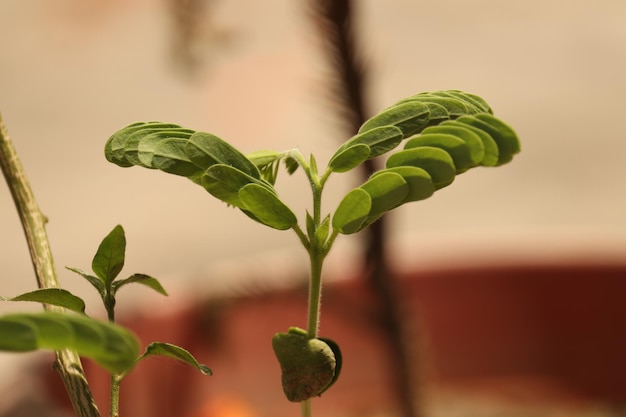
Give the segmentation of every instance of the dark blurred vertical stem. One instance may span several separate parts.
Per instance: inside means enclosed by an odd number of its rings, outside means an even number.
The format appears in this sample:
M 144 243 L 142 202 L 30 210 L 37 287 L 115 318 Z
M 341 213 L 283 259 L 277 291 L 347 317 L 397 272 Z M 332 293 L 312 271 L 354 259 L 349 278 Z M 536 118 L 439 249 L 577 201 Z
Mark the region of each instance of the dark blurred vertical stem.
M 350 0 L 310 0 L 313 16 L 328 55 L 334 80 L 332 99 L 338 101 L 340 114 L 351 134 L 356 133 L 367 117 L 365 94 L 366 78 L 364 66 L 358 59 L 356 32 L 354 25 L 354 3 Z M 412 358 L 408 346 L 401 308 L 402 301 L 395 287 L 395 282 L 387 262 L 386 232 L 388 223 L 384 217 L 366 229 L 366 247 L 364 255 L 368 283 L 379 300 L 380 308 L 380 326 L 387 342 L 396 394 L 405 417 L 416 417 L 420 415 L 415 398 L 418 392 L 412 370 Z M 375 160 L 370 160 L 363 165 L 362 174 L 366 179 L 378 168 Z
M 57 288 L 58 284 L 56 273 L 45 227 L 46 220 L 40 210 L 15 149 L 9 137 L 8 132 L 0 115 L 0 167 L 8 185 L 18 212 L 24 230 L 39 288 Z M 77 417 L 101 417 L 86 380 L 80 360 L 76 352 L 68 350 L 56 351 L 55 369 L 59 372 L 64 383 Z M 64 311 L 59 307 L 44 305 L 45 310 Z

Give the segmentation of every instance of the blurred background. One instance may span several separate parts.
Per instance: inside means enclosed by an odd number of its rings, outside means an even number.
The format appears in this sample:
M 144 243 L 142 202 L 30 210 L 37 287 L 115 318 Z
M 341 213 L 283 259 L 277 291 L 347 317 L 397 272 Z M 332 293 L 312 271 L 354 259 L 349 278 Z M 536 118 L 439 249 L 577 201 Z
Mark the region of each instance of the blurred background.
M 158 277 L 171 294 L 170 299 L 131 290 L 119 303 L 140 312 L 148 305 L 162 313 L 186 303 L 192 293 L 214 297 L 251 288 L 284 287 L 286 281 L 300 278 L 306 258 L 293 233 L 270 230 L 251 221 L 182 178 L 137 168 L 123 169 L 106 162 L 103 145 L 112 133 L 134 121 L 161 120 L 216 134 L 243 151 L 298 148 L 306 155 L 313 152 L 322 166 L 349 134 L 342 124 L 340 108 L 331 95 L 333 76 L 308 3 L 283 0 L 210 0 L 0 1 L 0 110 L 43 212 L 49 218 L 48 229 L 61 284 L 93 301 L 96 293 L 63 267 L 88 268 L 100 240 L 118 223 L 125 227 L 128 243 L 125 273 L 142 272 Z M 620 0 L 518 1 L 477 0 L 389 1 L 355 1 L 354 14 L 359 56 L 366 69 L 365 98 L 371 115 L 402 98 L 425 90 L 460 89 L 485 97 L 499 117 L 515 127 L 522 141 L 522 153 L 509 165 L 496 169 L 479 168 L 456 178 L 455 183 L 428 200 L 396 210 L 388 218 L 389 259 L 397 271 L 516 264 L 623 264 L 626 257 L 625 133 L 621 98 L 626 92 L 626 3 Z M 7 187 L 0 187 L 0 295 L 9 296 L 34 289 L 35 282 L 22 230 Z M 329 276 L 353 275 L 362 250 L 361 236 L 342 237 L 328 263 Z M 308 205 L 308 186 L 304 175 L 279 176 L 278 192 L 302 214 Z M 359 178 L 349 174 L 335 176 L 329 186 L 327 212 Z M 3 302 L 0 312 L 39 308 Z M 9 369 L 23 359 L 3 354 L 0 359 Z M 95 306 L 89 312 L 103 314 Z

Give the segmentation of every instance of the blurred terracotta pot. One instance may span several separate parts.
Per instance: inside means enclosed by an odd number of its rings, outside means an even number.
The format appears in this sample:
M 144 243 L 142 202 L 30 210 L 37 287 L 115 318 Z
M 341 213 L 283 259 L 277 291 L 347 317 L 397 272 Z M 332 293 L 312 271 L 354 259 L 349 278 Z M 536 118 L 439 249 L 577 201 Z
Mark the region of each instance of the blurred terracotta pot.
M 537 397 L 554 394 L 570 398 L 592 399 L 622 403 L 626 400 L 626 268 L 625 264 L 515 265 L 412 271 L 396 275 L 401 305 L 405 312 L 409 343 L 415 348 L 418 369 L 426 386 L 443 387 L 502 387 L 504 381 L 513 386 L 523 386 Z M 307 289 L 305 283 L 290 289 L 215 300 L 197 300 L 165 314 L 147 310 L 125 320 L 146 343 L 155 340 L 176 343 L 186 348 L 214 370 L 214 377 L 203 377 L 189 367 L 163 359 L 152 359 L 142 364 L 122 382 L 121 415 L 144 416 L 282 417 L 297 414 L 298 405 L 286 402 L 281 390 L 279 369 L 271 350 L 270 339 L 274 333 L 295 325 L 305 327 Z M 343 410 L 348 415 L 394 411 L 394 395 L 386 343 L 376 321 L 376 304 L 372 295 L 358 276 L 328 283 L 324 289 L 321 334 L 336 340 L 344 352 L 344 369 L 336 385 L 315 402 L 316 411 L 323 415 L 336 415 Z M 108 377 L 88 364 L 89 372 L 99 404 L 108 404 Z M 55 398 L 66 398 L 60 392 Z

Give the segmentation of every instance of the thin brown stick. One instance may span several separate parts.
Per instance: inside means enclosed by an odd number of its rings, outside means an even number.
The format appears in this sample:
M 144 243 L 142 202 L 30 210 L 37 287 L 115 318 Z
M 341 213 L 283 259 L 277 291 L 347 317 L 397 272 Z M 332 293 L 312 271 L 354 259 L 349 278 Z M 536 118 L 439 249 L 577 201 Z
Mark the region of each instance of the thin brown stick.
M 350 133 L 355 134 L 367 118 L 367 114 L 365 94 L 367 77 L 366 68 L 358 54 L 358 40 L 354 17 L 354 2 L 350 0 L 310 0 L 311 8 L 331 65 L 333 84 L 332 88 L 333 98 L 339 105 L 339 112 Z M 388 265 L 386 240 L 388 219 L 383 217 L 366 229 L 367 242 L 363 257 L 367 272 L 367 281 L 380 304 L 379 324 L 387 342 L 393 368 L 393 384 L 404 417 L 419 417 L 420 411 L 416 399 L 418 388 L 412 371 L 414 360 L 413 355 L 408 346 L 402 313 L 400 306 L 402 299 L 397 291 L 393 274 Z M 368 160 L 362 166 L 361 175 L 366 179 L 379 168 L 375 160 Z
M 0 166 L 14 201 L 24 230 L 39 288 L 58 288 L 58 281 L 51 251 L 45 227 L 46 219 L 39 208 L 16 151 L 9 137 L 8 132 L 0 114 Z M 87 383 L 80 359 L 75 351 L 63 350 L 56 353 L 55 369 L 59 372 L 74 408 L 77 417 L 101 417 Z M 50 310 L 63 311 L 62 308 L 44 305 L 45 309 Z

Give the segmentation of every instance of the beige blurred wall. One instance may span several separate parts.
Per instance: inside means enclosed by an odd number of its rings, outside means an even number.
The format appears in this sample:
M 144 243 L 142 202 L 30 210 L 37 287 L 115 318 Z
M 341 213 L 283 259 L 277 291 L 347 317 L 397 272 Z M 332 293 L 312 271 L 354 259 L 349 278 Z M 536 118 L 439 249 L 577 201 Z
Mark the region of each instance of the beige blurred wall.
M 128 257 L 126 272 L 153 273 L 172 288 L 194 285 L 184 278 L 202 276 L 219 281 L 211 266 L 218 261 L 261 252 L 292 253 L 298 241 L 293 233 L 267 230 L 216 200 L 186 180 L 138 168 L 121 169 L 104 161 L 103 144 L 111 133 L 136 120 L 163 120 L 214 133 L 246 151 L 298 147 L 306 154 L 313 150 L 323 164 L 341 140 L 346 139 L 326 97 L 325 66 L 302 2 L 283 0 L 217 2 L 199 47 L 208 51 L 204 69 L 192 80 L 184 78 L 171 61 L 171 25 L 164 2 L 143 0 L 84 3 L 78 0 L 20 2 L 7 0 L 0 2 L 0 109 L 42 208 L 50 220 L 48 229 L 62 283 L 88 295 L 92 292 L 62 267 L 88 268 L 99 241 L 114 225 L 122 223 L 127 231 Z M 395 253 L 399 259 L 435 265 L 456 260 L 544 256 L 576 259 L 584 255 L 615 258 L 626 257 L 625 129 L 623 124 L 626 90 L 626 5 L 622 0 L 514 1 L 488 0 L 380 1 L 358 1 L 363 56 L 370 67 L 370 103 L 374 111 L 415 92 L 453 88 L 474 92 L 488 99 L 498 115 L 515 127 L 522 139 L 523 151 L 511 164 L 501 168 L 472 170 L 427 201 L 401 208 L 393 217 Z M 21 228 L 6 186 L 0 186 L 0 295 L 10 295 L 33 289 L 34 281 Z M 279 192 L 303 213 L 308 197 L 297 189 L 308 186 L 304 176 L 298 175 L 279 184 Z M 328 200 L 335 201 L 355 179 L 348 174 L 333 180 Z M 348 254 L 356 239 L 344 238 L 340 244 Z M 296 250 L 291 260 L 304 260 L 304 254 Z M 163 303 L 157 296 L 145 295 L 150 302 Z M 343 262 L 336 256 L 330 262 L 336 266 Z M 0 304 L 0 311 L 15 308 Z M 270 261 L 260 267 L 273 268 Z

